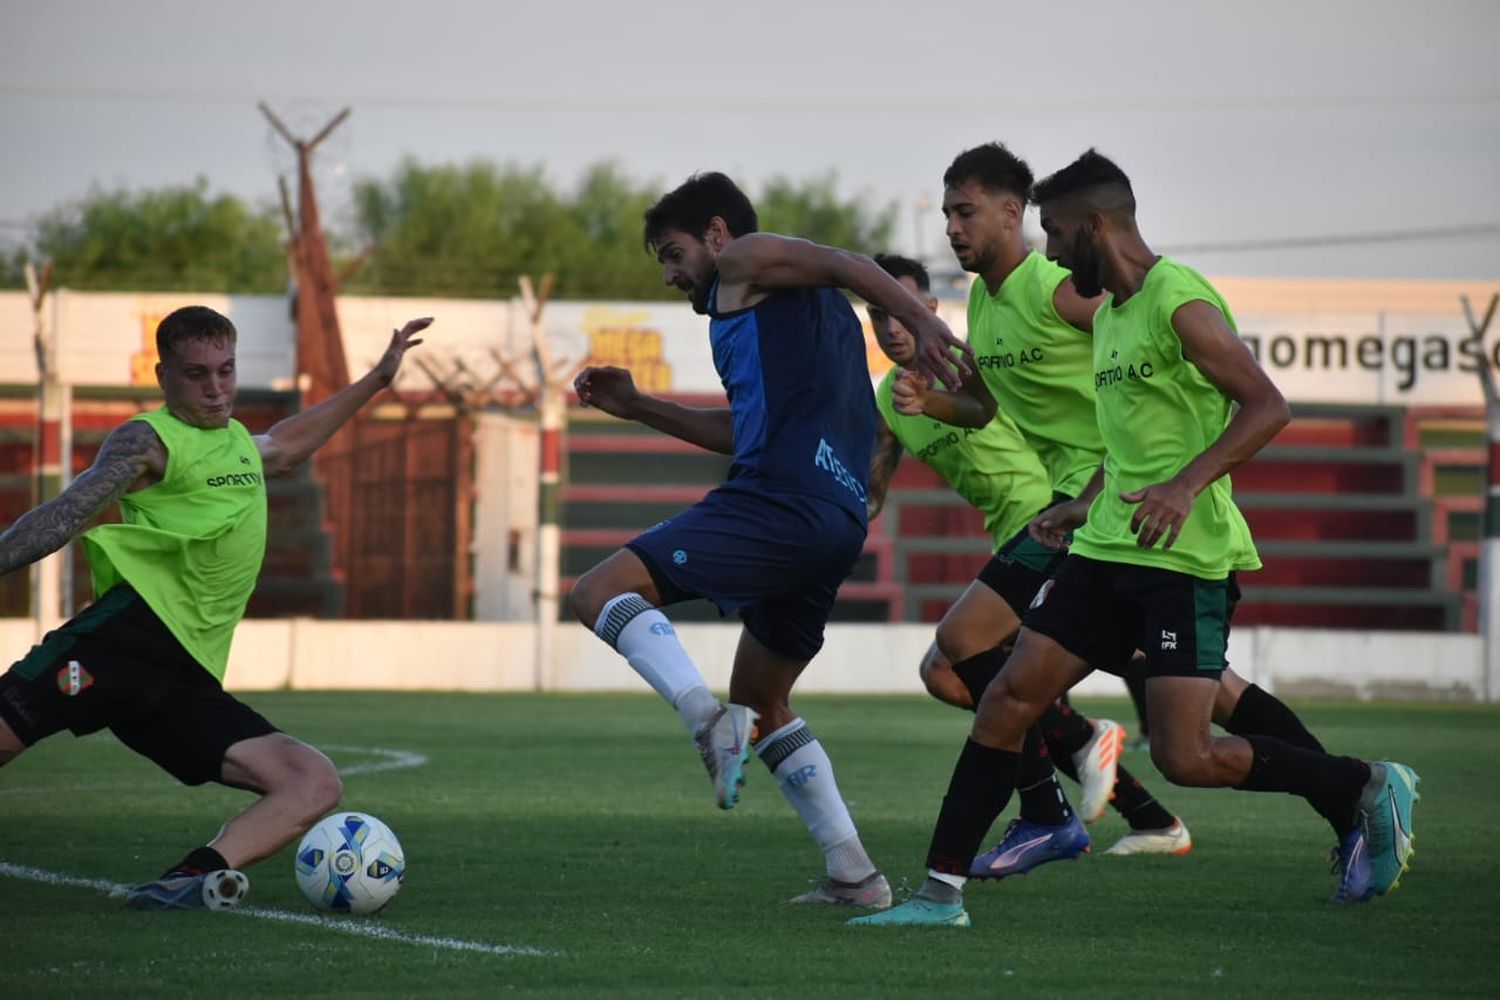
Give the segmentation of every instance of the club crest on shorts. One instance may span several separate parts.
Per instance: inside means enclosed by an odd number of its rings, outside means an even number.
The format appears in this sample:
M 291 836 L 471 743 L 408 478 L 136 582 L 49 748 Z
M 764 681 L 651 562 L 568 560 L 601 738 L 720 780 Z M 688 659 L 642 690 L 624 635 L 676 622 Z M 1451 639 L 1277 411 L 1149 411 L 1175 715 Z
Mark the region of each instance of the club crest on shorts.
M 95 678 L 76 660 L 70 660 L 66 665 L 58 670 L 56 676 L 58 688 L 65 695 L 70 697 L 76 696 L 93 684 Z

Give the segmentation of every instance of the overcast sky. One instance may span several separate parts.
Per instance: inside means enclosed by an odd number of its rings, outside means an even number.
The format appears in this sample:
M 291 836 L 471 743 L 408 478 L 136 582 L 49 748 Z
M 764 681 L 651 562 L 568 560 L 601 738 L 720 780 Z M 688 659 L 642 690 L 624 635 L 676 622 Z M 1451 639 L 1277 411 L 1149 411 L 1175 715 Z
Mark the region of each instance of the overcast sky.
M 554 181 L 570 184 L 591 161 L 615 159 L 634 175 L 671 184 L 696 169 L 725 169 L 754 189 L 768 176 L 837 172 L 843 191 L 902 203 L 897 249 L 943 250 L 937 204 L 942 170 L 962 147 L 1001 138 L 1043 175 L 1095 144 L 1133 176 L 1146 240 L 1213 274 L 1500 279 L 1500 3 L 1495 0 L 1178 2 L 795 2 L 423 2 L 6 0 L 0 8 L 0 238 L 19 239 L 36 216 L 94 186 L 160 186 L 206 177 L 212 188 L 271 200 L 279 157 L 254 103 L 263 98 L 306 132 L 347 103 L 355 109 L 319 164 L 327 203 L 338 210 L 354 176 L 386 176 L 405 154 L 433 164 L 481 158 L 543 165 Z M 1484 226 L 1488 233 L 1457 238 L 1258 252 L 1191 251 L 1192 245 Z

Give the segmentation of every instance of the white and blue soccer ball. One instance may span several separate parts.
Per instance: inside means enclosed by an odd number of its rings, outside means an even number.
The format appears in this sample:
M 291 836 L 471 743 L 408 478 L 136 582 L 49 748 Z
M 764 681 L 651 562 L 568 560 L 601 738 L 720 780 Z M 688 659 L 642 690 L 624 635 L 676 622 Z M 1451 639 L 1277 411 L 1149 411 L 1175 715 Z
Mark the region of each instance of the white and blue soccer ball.
M 337 812 L 326 817 L 313 826 L 302 839 L 295 856 L 295 875 L 298 886 L 311 903 L 320 910 L 356 914 L 370 914 L 381 910 L 399 891 L 405 872 L 404 852 L 394 833 L 380 820 L 370 815 L 356 812 Z

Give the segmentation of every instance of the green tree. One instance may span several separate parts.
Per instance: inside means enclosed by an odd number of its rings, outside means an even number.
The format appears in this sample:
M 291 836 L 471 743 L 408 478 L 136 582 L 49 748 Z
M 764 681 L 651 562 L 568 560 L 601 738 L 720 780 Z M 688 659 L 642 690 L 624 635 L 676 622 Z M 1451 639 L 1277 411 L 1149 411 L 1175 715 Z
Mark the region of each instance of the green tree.
M 0 288 L 9 289 L 25 289 L 24 267 L 27 257 L 25 250 L 8 242 L 0 242 Z
M 407 159 L 389 182 L 366 180 L 356 183 L 354 194 L 358 237 L 376 248 L 372 259 L 348 284 L 348 290 L 400 294 L 508 297 L 516 293 L 516 278 L 523 273 L 563 272 L 586 238 L 537 168 L 502 167 L 481 161 L 462 166 L 424 166 Z
M 658 267 L 641 243 L 642 216 L 662 191 L 661 184 L 634 182 L 614 162 L 591 166 L 573 190 L 559 193 L 546 179 L 540 167 L 497 166 L 480 160 L 464 166 L 426 166 L 408 159 L 389 180 L 363 180 L 354 187 L 357 240 L 376 246 L 372 259 L 348 284 L 346 290 L 388 294 L 505 297 L 514 295 L 518 275 L 555 273 L 559 298 L 678 299 L 681 293 L 662 284 Z M 897 215 L 894 203 L 873 213 L 860 198 L 839 199 L 833 174 L 800 182 L 778 177 L 767 186 L 758 203 L 763 228 L 865 252 L 886 248 Z
M 253 209 L 239 198 L 227 194 L 211 195 L 205 179 L 192 185 L 134 192 L 95 190 L 79 202 L 53 210 L 38 222 L 35 245 L 39 255 L 54 262 L 54 287 L 97 290 L 274 293 L 286 289 L 287 272 L 280 218 L 272 207 Z
M 896 202 L 889 202 L 881 209 L 873 210 L 858 196 L 841 200 L 836 191 L 836 174 L 830 173 L 798 182 L 778 175 L 768 182 L 756 203 L 761 228 L 767 231 L 801 237 L 815 242 L 868 254 L 889 250 L 898 210 Z

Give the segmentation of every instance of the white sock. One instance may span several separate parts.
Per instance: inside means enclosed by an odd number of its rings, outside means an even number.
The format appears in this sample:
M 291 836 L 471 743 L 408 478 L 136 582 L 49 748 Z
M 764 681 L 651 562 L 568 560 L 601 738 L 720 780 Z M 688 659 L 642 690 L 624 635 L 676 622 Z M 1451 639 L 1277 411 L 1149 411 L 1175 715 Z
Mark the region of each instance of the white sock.
M 936 881 L 943 883 L 961 891 L 965 886 L 967 881 L 967 877 L 938 871 L 929 869 L 928 873 L 928 877 Z
M 778 782 L 783 793 L 802 819 L 824 853 L 828 874 L 839 881 L 858 882 L 874 873 L 876 869 L 860 842 L 852 819 L 838 790 L 829 756 L 799 717 L 760 740 L 754 748 Z
M 675 630 L 665 615 L 638 594 L 629 592 L 611 599 L 602 609 L 595 626 L 595 633 L 619 652 L 642 678 L 679 713 L 690 732 L 696 733 L 719 709 L 719 702 L 708 689 L 704 679 L 677 638 Z

